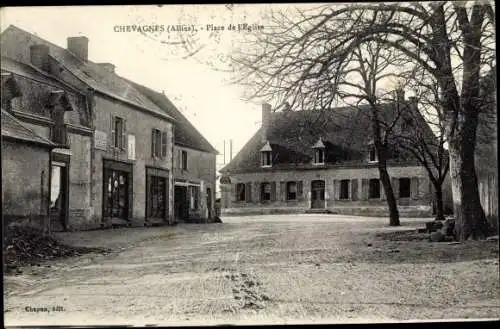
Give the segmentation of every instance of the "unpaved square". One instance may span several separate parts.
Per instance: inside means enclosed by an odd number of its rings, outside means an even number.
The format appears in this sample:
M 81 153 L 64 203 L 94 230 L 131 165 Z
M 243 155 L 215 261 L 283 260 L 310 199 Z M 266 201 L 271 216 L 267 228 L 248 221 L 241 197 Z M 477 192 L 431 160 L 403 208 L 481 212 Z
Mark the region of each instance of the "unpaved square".
M 326 215 L 276 215 L 223 218 L 223 224 L 196 224 L 171 227 L 122 229 L 58 234 L 60 240 L 74 245 L 111 248 L 115 251 L 105 255 L 86 255 L 26 268 L 21 275 L 5 277 L 5 325 L 32 325 L 163 324 L 313 323 L 396 321 L 420 319 L 498 318 L 500 311 L 498 259 L 498 242 L 483 241 L 464 244 L 430 243 L 411 233 L 423 225 L 423 219 L 402 219 L 402 227 L 389 228 L 385 219 Z

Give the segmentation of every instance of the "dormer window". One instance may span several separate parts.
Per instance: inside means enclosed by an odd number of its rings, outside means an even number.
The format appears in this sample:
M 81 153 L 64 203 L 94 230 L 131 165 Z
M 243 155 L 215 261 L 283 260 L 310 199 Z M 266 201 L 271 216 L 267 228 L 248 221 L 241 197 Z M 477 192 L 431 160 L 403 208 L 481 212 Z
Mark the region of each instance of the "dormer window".
M 325 146 L 321 138 L 320 138 L 317 143 L 313 146 L 314 153 L 314 157 L 313 162 L 315 164 L 320 164 L 320 165 L 325 163 Z
M 261 151 L 261 166 L 264 167 L 271 167 L 272 165 L 272 149 L 269 142 L 268 142 L 261 148 L 260 153 Z
M 369 153 L 369 157 L 368 161 L 372 163 L 377 162 L 378 162 L 378 158 L 375 146 L 372 146 L 370 149 Z

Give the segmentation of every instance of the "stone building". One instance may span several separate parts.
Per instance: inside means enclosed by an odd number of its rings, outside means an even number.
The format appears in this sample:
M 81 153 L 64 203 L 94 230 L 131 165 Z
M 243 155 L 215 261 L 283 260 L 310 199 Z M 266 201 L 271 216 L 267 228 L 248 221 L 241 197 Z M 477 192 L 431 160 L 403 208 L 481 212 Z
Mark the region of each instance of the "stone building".
M 135 83 L 135 87 L 169 115 L 175 119 L 174 132 L 173 166 L 174 188 L 174 216 L 176 221 L 209 221 L 215 217 L 216 165 L 216 159 L 217 151 L 201 134 L 165 95 Z
M 169 223 L 173 221 L 173 177 L 172 173 L 173 153 L 173 118 L 134 88 L 131 83 L 115 74 L 113 65 L 109 63 L 94 63 L 88 59 L 88 39 L 82 36 L 67 38 L 67 48 L 60 47 L 11 25 L 1 35 L 2 64 L 15 60 L 31 71 L 35 71 L 37 75 L 58 83 L 56 90 L 34 94 L 29 100 L 35 103 L 23 106 L 27 114 L 16 108 L 16 98 L 9 101 L 12 107 L 12 113 L 19 119 L 30 123 L 42 137 L 58 141 L 63 147 L 60 155 L 54 159 L 52 171 L 62 178 L 60 184 L 53 184 L 60 188 L 65 186 L 61 192 L 69 204 L 62 211 L 67 219 L 65 223 L 67 229 L 83 229 L 115 225 L 140 225 L 158 223 Z M 38 83 L 38 79 L 32 79 L 31 85 Z M 24 103 L 26 97 L 17 97 Z
M 54 145 L 50 153 L 50 165 L 45 168 L 45 183 L 50 185 L 44 190 L 49 193 L 45 201 L 50 209 L 51 230 L 61 230 L 70 228 L 73 224 L 84 223 L 89 214 L 91 192 L 90 151 L 90 144 L 92 133 L 90 126 L 90 116 L 86 95 L 44 71 L 46 63 L 43 59 L 43 53 L 47 51 L 46 47 L 36 45 L 28 49 L 28 59 L 25 64 L 3 56 L 0 61 L 2 77 L 2 109 L 25 127 L 45 140 L 50 140 Z M 19 152 L 16 156 L 26 168 L 37 163 L 37 152 L 29 153 L 23 143 L 10 143 L 9 147 L 2 150 L 2 156 L 11 149 L 19 148 Z M 1 172 L 6 180 L 16 179 L 16 170 L 6 169 Z M 23 207 L 25 200 L 16 198 L 17 212 L 24 212 Z M 14 193 L 12 189 L 23 189 L 24 185 L 13 185 L 9 193 L 19 194 L 26 193 L 22 191 Z M 40 174 L 37 169 L 31 174 L 25 173 L 25 179 Z M 4 199 L 4 203 L 9 203 L 8 199 Z M 71 217 L 74 223 L 68 222 Z
M 48 214 L 49 209 L 48 198 L 50 194 L 50 172 L 51 152 L 57 145 L 49 140 L 38 135 L 26 126 L 7 111 L 2 108 L 1 113 L 2 159 L 2 218 L 4 229 L 12 222 L 17 220 L 28 221 L 37 226 L 49 229 Z
M 387 203 L 379 177 L 376 154 L 371 137 L 370 111 L 366 106 L 337 108 L 326 111 L 286 111 L 273 112 L 268 104 L 262 106 L 262 126 L 228 165 L 219 171 L 226 177 L 221 178 L 222 198 L 222 215 L 258 213 L 329 212 L 343 214 L 382 216 L 388 215 Z M 388 168 L 401 216 L 430 216 L 432 212 L 432 187 L 425 168 L 404 151 L 391 146 Z M 417 108 L 415 99 L 404 100 L 404 96 L 397 102 L 380 105 L 381 122 L 390 123 L 394 121 L 396 110 L 403 106 Z M 411 131 L 411 125 L 416 123 L 402 117 L 397 122 L 397 128 L 403 131 Z

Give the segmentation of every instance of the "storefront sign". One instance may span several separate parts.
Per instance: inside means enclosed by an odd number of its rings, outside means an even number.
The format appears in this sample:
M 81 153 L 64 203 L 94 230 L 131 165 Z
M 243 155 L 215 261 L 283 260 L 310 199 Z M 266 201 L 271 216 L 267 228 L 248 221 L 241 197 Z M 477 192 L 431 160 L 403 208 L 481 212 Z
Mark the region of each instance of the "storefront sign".
M 106 152 L 108 143 L 107 138 L 107 134 L 108 133 L 96 130 L 94 135 L 95 137 L 95 149 L 105 150 Z

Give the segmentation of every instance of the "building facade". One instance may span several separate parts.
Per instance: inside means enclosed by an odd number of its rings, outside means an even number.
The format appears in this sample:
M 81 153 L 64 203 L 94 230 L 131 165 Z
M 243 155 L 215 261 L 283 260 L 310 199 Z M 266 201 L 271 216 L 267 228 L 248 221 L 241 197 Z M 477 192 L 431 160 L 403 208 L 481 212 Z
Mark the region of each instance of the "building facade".
M 222 197 L 221 204 L 223 215 L 259 213 L 281 213 L 326 212 L 355 215 L 380 216 L 388 215 L 387 201 L 380 181 L 376 155 L 370 135 L 371 128 L 368 109 L 362 106 L 355 108 L 348 107 L 333 109 L 329 111 L 288 111 L 272 112 L 269 104 L 264 104 L 262 110 L 262 126 L 230 163 L 220 171 L 224 176 L 221 180 Z M 388 168 L 401 216 L 432 216 L 433 190 L 426 169 L 401 150 L 391 146 Z M 379 111 L 388 121 L 393 117 L 393 110 L 397 104 L 384 104 Z M 400 102 L 406 106 L 416 106 L 415 100 Z
M 51 156 L 51 151 L 56 148 L 56 144 L 47 139 L 40 136 L 26 126 L 7 111 L 2 109 L 1 117 L 2 149 L 2 213 L 4 229 L 11 223 L 15 221 L 25 221 L 49 231 L 50 223 L 48 219 L 49 209 Z
M 89 60 L 89 40 L 83 36 L 67 38 L 66 48 L 58 46 L 14 26 L 9 26 L 1 35 L 2 66 L 2 84 L 20 86 L 22 96 L 10 97 L 6 102 L 10 112 L 43 137 L 54 141 L 58 146 L 52 153 L 51 175 L 52 203 L 58 209 L 51 209 L 54 230 L 73 230 L 106 227 L 113 225 L 135 226 L 172 223 L 177 219 L 188 219 L 175 216 L 174 198 L 177 184 L 187 185 L 191 194 L 183 196 L 189 201 L 188 216 L 194 218 L 211 218 L 215 178 L 215 162 L 211 165 L 216 152 L 210 145 L 165 96 L 117 75 L 113 63 L 95 63 Z M 179 145 L 183 147 L 190 165 L 187 169 L 174 167 Z M 41 81 L 52 84 L 43 93 L 32 87 Z M 17 75 L 26 71 L 31 74 L 29 84 L 24 83 L 26 77 Z M 7 73 L 15 76 L 15 84 L 8 82 Z M 23 104 L 21 111 L 19 104 L 28 100 L 32 103 Z M 188 137 L 186 144 L 182 139 L 183 135 Z M 15 95 L 17 89 L 10 88 Z
M 204 222 L 213 220 L 215 216 L 216 172 L 216 159 L 217 151 L 187 119 L 168 98 L 164 93 L 159 93 L 138 84 L 133 85 L 160 108 L 175 119 L 173 150 L 174 206 L 174 220 L 180 222 Z

